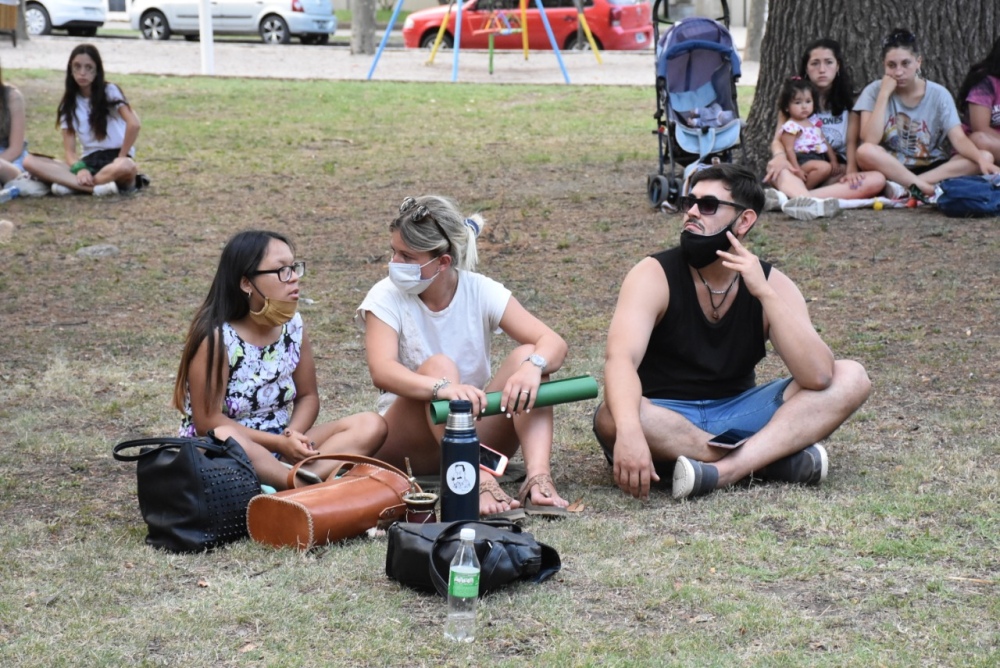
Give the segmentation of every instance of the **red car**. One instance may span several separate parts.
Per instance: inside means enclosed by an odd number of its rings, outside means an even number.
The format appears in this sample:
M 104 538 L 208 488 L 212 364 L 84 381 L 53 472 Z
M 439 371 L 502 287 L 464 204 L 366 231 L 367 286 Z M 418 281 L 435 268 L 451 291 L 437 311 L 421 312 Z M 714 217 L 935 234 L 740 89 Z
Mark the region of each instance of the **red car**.
M 583 0 L 586 19 L 599 49 L 606 50 L 632 50 L 649 48 L 652 41 L 651 7 L 648 0 Z M 461 48 L 488 49 L 488 34 L 483 32 L 494 10 L 502 11 L 509 22 L 520 25 L 519 0 L 468 0 L 463 6 L 462 17 Z M 402 31 L 405 46 L 411 48 L 427 48 L 432 47 L 448 7 L 444 5 L 414 12 L 408 16 Z M 541 0 L 558 45 L 563 50 L 577 47 L 577 11 L 573 0 Z M 534 0 L 529 0 L 526 16 L 530 49 L 552 49 Z M 519 33 L 495 35 L 494 49 L 522 49 L 522 37 Z M 457 11 L 452 11 L 442 45 L 450 49 L 454 42 Z M 585 34 L 582 38 L 584 49 L 587 41 Z

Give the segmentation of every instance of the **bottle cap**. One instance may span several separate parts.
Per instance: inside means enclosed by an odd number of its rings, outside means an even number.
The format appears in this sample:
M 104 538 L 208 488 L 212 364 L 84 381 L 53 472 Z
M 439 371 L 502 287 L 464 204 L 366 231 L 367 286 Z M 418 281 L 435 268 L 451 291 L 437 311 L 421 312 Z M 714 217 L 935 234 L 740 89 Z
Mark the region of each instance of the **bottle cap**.
M 475 539 L 475 528 L 462 528 L 460 531 L 460 539 L 464 541 L 471 541 Z
M 450 413 L 467 413 L 471 414 L 472 410 L 472 403 L 467 400 L 451 400 L 449 403 L 449 409 Z

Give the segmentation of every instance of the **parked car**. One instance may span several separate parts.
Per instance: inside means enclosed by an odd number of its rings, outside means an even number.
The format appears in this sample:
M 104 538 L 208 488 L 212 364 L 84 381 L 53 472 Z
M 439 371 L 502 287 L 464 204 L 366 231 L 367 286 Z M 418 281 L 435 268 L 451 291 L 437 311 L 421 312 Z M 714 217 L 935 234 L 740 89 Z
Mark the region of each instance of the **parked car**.
M 25 6 L 25 21 L 27 34 L 34 36 L 50 34 L 53 29 L 66 30 L 69 35 L 90 37 L 96 34 L 98 28 L 104 24 L 106 19 L 106 10 L 103 0 L 28 0 Z
M 632 50 L 649 48 L 652 41 L 651 5 L 648 0 L 583 0 L 584 14 L 599 50 Z M 508 21 L 520 21 L 519 0 L 468 0 L 463 6 L 462 15 L 461 48 L 488 48 L 488 34 L 483 31 L 493 11 L 501 11 Z M 578 21 L 575 0 L 541 0 L 558 46 L 562 49 L 589 48 L 585 35 L 578 44 Z M 411 48 L 428 48 L 433 45 L 447 10 L 447 6 L 439 6 L 411 13 L 406 20 L 403 29 L 404 45 Z M 529 0 L 526 17 L 530 49 L 552 49 L 534 0 Z M 518 33 L 494 35 L 494 49 L 522 49 L 522 35 Z M 453 45 L 457 12 L 453 10 L 441 45 L 449 48 Z
M 294 35 L 304 44 L 326 44 L 338 26 L 331 0 L 213 0 L 211 4 L 213 32 L 217 34 L 259 34 L 263 42 L 286 44 Z M 145 39 L 166 40 L 174 33 L 193 39 L 199 35 L 199 0 L 134 0 L 129 11 L 131 27 L 140 31 Z

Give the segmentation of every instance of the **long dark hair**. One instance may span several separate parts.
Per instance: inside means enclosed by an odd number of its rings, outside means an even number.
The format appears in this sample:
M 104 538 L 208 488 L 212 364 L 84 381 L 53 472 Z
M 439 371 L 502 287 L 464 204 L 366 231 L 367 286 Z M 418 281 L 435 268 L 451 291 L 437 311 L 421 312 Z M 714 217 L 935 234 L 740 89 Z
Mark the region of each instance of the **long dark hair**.
M 91 44 L 79 44 L 71 53 L 67 64 L 64 94 L 58 106 L 56 123 L 57 127 L 64 118 L 68 130 L 75 132 L 77 97 L 81 91 L 73 76 L 72 65 L 74 58 L 81 54 L 89 56 L 95 63 L 95 77 L 91 86 L 89 123 L 95 136 L 102 141 L 107 135 L 107 122 L 110 112 L 122 104 L 128 104 L 120 87 L 122 99 L 107 99 L 105 75 L 101 57 L 96 47 Z
M 838 67 L 838 72 L 832 83 L 826 98 L 826 102 L 830 111 L 838 117 L 844 110 L 849 110 L 853 107 L 855 94 L 849 70 L 845 64 L 841 45 L 837 40 L 822 38 L 814 41 L 807 46 L 800 61 L 799 76 L 807 79 L 807 67 L 813 50 L 820 49 L 829 49 L 833 54 Z M 819 111 L 819 99 L 814 99 L 814 110 Z
M 224 248 L 208 295 L 193 319 L 186 340 L 175 384 L 173 405 L 183 412 L 188 385 L 189 367 L 202 342 L 207 341 L 208 349 L 207 368 L 208 387 L 206 394 L 208 410 L 221 390 L 225 358 L 224 351 L 215 349 L 222 342 L 218 334 L 223 323 L 245 318 L 250 310 L 249 300 L 240 287 L 241 279 L 252 275 L 264 258 L 271 240 L 279 240 L 292 248 L 292 244 L 284 235 L 270 231 L 251 230 L 238 233 L 228 241 Z
M 985 82 L 985 78 L 990 75 L 1000 78 L 1000 37 L 994 43 L 989 53 L 985 59 L 975 64 L 971 67 L 959 89 L 956 100 L 959 110 L 963 117 L 967 114 L 968 108 L 967 97 L 974 88 Z
M 2 69 L 0 69 L 0 139 L 4 140 L 5 142 L 9 140 L 10 127 L 11 123 L 9 104 L 9 88 L 3 83 L 2 76 Z

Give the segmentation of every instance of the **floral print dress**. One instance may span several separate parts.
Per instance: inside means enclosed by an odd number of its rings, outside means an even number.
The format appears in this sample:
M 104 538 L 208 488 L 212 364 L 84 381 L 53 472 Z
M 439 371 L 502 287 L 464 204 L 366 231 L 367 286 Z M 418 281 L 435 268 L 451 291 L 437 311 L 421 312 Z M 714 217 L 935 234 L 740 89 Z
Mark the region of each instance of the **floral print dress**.
M 228 358 L 229 378 L 222 410 L 226 416 L 251 429 L 273 433 L 279 433 L 286 428 L 290 421 L 296 389 L 292 376 L 300 360 L 303 329 L 302 316 L 297 313 L 282 329 L 279 339 L 274 343 L 260 348 L 243 340 L 228 322 L 222 325 L 223 340 Z M 186 437 L 197 436 L 188 392 L 185 401 L 185 414 L 178 434 Z

